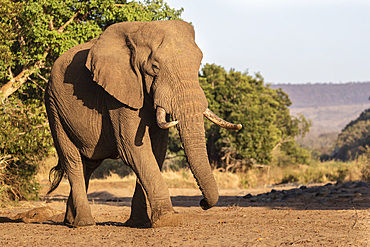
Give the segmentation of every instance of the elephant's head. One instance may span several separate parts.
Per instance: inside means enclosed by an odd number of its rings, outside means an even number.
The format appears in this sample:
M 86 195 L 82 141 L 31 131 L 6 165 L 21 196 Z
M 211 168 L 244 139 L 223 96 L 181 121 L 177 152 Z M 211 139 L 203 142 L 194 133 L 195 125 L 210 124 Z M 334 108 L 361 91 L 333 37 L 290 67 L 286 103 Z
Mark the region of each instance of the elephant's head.
M 140 109 L 144 103 L 144 94 L 148 93 L 153 99 L 157 114 L 158 123 L 161 128 L 167 128 L 177 124 L 185 152 L 191 169 L 204 196 L 201 205 L 203 209 L 207 209 L 215 205 L 218 199 L 218 190 L 209 163 L 206 148 L 203 115 L 224 127 L 234 129 L 240 129 L 241 125 L 230 124 L 215 116 L 207 107 L 208 103 L 199 84 L 198 75 L 203 54 L 194 41 L 194 30 L 188 23 L 181 21 L 157 21 L 155 22 L 128 22 L 115 24 L 107 28 L 91 49 L 87 59 L 86 66 L 93 74 L 93 79 L 119 101 L 135 109 Z M 170 114 L 175 121 L 168 123 L 164 122 L 165 114 Z

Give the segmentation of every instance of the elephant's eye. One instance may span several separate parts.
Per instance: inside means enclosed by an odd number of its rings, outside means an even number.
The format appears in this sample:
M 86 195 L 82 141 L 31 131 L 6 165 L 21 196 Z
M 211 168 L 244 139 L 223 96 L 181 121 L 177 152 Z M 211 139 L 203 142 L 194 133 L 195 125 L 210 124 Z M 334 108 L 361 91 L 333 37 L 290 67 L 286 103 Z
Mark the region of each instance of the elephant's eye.
M 157 65 L 153 64 L 152 63 L 152 68 L 154 73 L 157 74 L 159 71 L 159 67 Z

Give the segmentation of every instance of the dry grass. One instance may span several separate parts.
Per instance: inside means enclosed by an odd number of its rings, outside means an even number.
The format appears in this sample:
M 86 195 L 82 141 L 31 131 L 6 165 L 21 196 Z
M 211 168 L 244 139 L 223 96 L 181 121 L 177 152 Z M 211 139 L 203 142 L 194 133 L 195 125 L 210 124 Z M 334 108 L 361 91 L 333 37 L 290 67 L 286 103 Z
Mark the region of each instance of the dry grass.
M 368 180 L 365 173 L 368 172 L 370 166 L 363 162 L 354 161 L 352 162 L 339 162 L 335 161 L 321 162 L 316 161 L 309 165 L 294 165 L 282 167 L 276 166 L 267 166 L 263 168 L 256 168 L 248 170 L 245 174 L 238 174 L 240 178 L 240 187 L 248 188 L 253 187 L 270 185 L 274 184 L 289 183 L 293 182 L 302 184 L 313 183 L 323 183 L 340 180 L 343 181 L 351 181 Z
M 219 188 L 225 189 L 240 188 L 241 188 L 242 184 L 241 183 L 241 178 L 240 174 L 237 174 L 229 172 L 222 172 L 215 170 L 213 172 L 214 177 Z
M 130 182 L 134 183 L 136 180 L 136 176 L 134 174 L 130 174 L 130 175 L 124 177 L 120 177 L 118 174 L 114 173 L 109 173 L 111 174 L 107 177 L 103 179 L 96 179 L 98 178 L 91 179 L 91 181 L 98 182 Z
M 50 155 L 44 159 L 39 162 L 37 169 L 38 169 L 36 177 L 37 181 L 41 182 L 44 181 L 48 181 L 49 179 L 49 172 L 52 167 L 56 166 L 58 162 L 58 158 L 56 154 L 56 153 Z
M 315 162 L 309 165 L 293 165 L 284 167 L 272 166 L 269 171 L 266 169 L 252 169 L 242 176 L 242 184 L 246 187 L 253 187 L 257 186 L 275 184 L 295 182 L 303 184 L 312 183 L 322 183 L 341 180 L 342 181 L 357 181 L 363 179 L 364 164 L 355 161 L 351 162 L 344 162 L 330 161 L 328 162 Z
M 334 161 L 324 162 L 314 162 L 309 165 L 295 165 L 282 167 L 276 166 L 265 166 L 261 168 L 253 168 L 244 173 L 237 173 L 213 171 L 214 176 L 219 188 L 223 189 L 242 188 L 249 188 L 274 184 L 287 183 L 294 182 L 304 184 L 316 182 L 325 182 L 341 180 L 344 181 L 353 181 L 366 179 L 364 175 L 365 172 L 369 173 L 369 167 L 368 160 L 364 162 L 355 161 L 351 162 L 338 162 Z M 162 174 L 169 188 L 198 188 L 197 184 L 190 169 L 181 169 L 178 171 L 164 171 Z M 57 164 L 57 157 L 50 156 L 40 163 L 37 178 L 39 182 L 48 180 L 49 169 Z M 136 179 L 134 174 L 123 177 L 111 172 L 110 176 L 103 179 L 93 179 L 94 182 L 118 182 L 130 184 L 134 184 Z
M 167 171 L 161 172 L 169 188 L 198 188 L 197 184 L 193 176 L 193 175 L 189 169 L 182 169 L 178 171 Z M 225 173 L 217 171 L 214 171 L 214 175 L 217 183 L 220 188 L 239 188 L 241 184 L 240 183 L 241 180 L 239 175 L 231 173 Z M 56 165 L 58 160 L 57 155 L 50 155 L 50 156 L 41 161 L 38 167 L 38 172 L 36 177 L 39 182 L 44 182 L 49 180 L 49 173 L 50 169 Z M 132 174 L 124 177 L 120 177 L 119 175 L 114 173 L 110 173 L 110 175 L 103 179 L 93 179 L 94 183 L 105 182 L 112 182 L 133 183 L 136 179 L 136 175 Z

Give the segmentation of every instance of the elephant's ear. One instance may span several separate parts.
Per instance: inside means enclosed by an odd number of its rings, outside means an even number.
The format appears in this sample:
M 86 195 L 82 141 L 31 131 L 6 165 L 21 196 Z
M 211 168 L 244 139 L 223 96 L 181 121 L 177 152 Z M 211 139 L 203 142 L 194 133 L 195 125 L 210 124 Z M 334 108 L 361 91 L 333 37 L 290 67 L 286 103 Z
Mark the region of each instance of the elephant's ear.
M 121 102 L 135 109 L 140 109 L 143 105 L 144 98 L 142 80 L 140 72 L 135 64 L 136 48 L 130 37 L 130 32 L 117 24 L 110 27 L 103 33 L 89 52 L 86 63 L 86 67 L 92 72 L 94 81 L 104 88 L 107 92 Z

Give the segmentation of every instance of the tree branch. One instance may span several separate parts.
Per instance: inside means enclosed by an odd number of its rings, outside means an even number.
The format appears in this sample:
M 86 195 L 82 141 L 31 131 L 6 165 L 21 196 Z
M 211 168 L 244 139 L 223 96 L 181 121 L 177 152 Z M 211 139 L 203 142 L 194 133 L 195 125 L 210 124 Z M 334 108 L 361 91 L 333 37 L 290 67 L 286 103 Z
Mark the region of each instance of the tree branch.
M 65 23 L 57 30 L 58 33 L 62 33 L 67 26 L 72 22 L 73 22 L 74 19 L 78 16 L 79 12 L 78 10 L 74 15 L 75 16 L 73 16 Z
M 14 78 L 12 71 L 10 66 L 9 65 L 8 70 L 9 78 L 12 79 Z
M 49 81 L 47 79 L 40 74 L 38 72 L 37 76 L 41 79 L 47 83 Z
M 49 28 L 50 31 L 53 31 L 55 29 L 54 26 L 52 17 L 50 17 Z
M 27 79 L 29 80 L 37 86 L 37 87 L 43 91 L 45 91 L 45 89 L 40 86 L 37 82 L 33 80 L 29 77 Z
M 4 85 L 0 88 L 0 101 L 3 103 L 5 99 L 15 92 L 27 81 L 29 76 L 31 75 L 39 69 L 44 67 L 45 65 L 45 59 L 49 52 L 48 48 L 44 53 L 42 59 L 38 61 L 32 66 L 28 66 L 23 69 L 18 75 L 14 77 Z
M 286 139 L 282 138 L 282 140 L 281 140 L 277 143 L 273 149 L 274 152 L 280 145 L 284 143 L 293 141 L 295 139 L 290 136 L 289 135 Z

